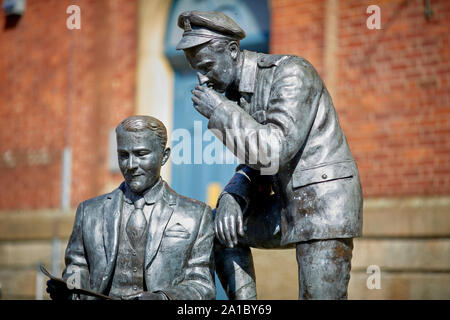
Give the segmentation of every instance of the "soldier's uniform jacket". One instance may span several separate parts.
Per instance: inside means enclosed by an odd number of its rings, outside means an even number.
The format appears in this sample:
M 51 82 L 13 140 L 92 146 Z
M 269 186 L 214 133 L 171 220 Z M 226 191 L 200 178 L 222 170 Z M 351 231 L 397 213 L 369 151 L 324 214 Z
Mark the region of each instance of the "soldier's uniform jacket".
M 240 106 L 232 101 L 224 102 L 215 109 L 208 123 L 208 128 L 219 130 L 221 134 L 215 134 L 225 143 L 231 139 L 242 140 L 235 143 L 241 154 L 245 152 L 248 161 L 249 154 L 258 154 L 257 162 L 248 166 L 259 170 L 266 167 L 268 158 L 273 163 L 279 162 L 279 170 L 272 176 L 273 188 L 281 203 L 281 245 L 314 239 L 324 239 L 358 237 L 362 232 L 362 194 L 358 170 L 339 122 L 330 96 L 319 75 L 310 63 L 301 57 L 284 55 L 271 55 L 245 51 L 239 92 L 249 103 Z M 243 128 L 247 129 L 245 134 L 230 137 L 230 133 Z M 248 197 L 248 189 L 240 188 L 240 196 L 244 198 Z M 246 138 L 248 150 L 242 149 Z M 279 148 L 279 157 L 277 160 L 275 151 Z M 264 150 L 272 150 L 272 154 L 264 153 Z
M 144 278 L 147 291 L 152 292 L 162 292 L 170 299 L 215 299 L 215 287 L 213 275 L 214 269 L 212 252 L 214 235 L 213 225 L 210 208 L 202 202 L 184 197 L 171 190 L 167 184 L 163 181 L 162 195 L 154 205 L 148 228 L 144 261 Z M 63 273 L 63 279 L 70 279 L 83 288 L 90 289 L 100 293 L 107 294 L 113 277 L 118 253 L 121 215 L 125 188 L 123 183 L 119 188 L 110 193 L 83 202 L 78 207 L 73 230 L 65 254 L 66 268 Z

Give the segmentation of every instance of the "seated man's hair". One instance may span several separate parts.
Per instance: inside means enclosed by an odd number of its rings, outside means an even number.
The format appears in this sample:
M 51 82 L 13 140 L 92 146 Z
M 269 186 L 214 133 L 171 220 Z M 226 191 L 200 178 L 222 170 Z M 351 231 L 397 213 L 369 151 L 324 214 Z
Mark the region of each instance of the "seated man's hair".
M 133 132 L 138 132 L 146 130 L 150 130 L 156 134 L 160 140 L 163 149 L 165 148 L 167 141 L 167 132 L 166 128 L 163 123 L 159 120 L 155 118 L 150 116 L 145 116 L 137 115 L 135 116 L 131 116 L 122 121 L 116 128 L 116 132 L 118 134 L 119 128 L 126 131 Z

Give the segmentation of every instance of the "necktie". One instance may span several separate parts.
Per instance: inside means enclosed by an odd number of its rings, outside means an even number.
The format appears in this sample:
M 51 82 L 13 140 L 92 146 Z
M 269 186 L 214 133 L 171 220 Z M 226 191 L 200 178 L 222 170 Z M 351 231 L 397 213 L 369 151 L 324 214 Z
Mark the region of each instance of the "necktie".
M 131 214 L 128 220 L 126 227 L 126 231 L 131 244 L 135 248 L 142 236 L 145 231 L 147 223 L 143 210 L 145 202 L 145 198 L 140 198 L 133 203 L 135 208 Z

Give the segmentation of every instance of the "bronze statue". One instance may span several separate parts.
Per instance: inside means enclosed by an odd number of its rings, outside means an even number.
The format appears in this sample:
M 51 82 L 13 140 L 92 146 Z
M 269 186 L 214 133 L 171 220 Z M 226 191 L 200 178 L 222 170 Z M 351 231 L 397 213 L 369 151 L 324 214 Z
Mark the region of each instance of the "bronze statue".
M 119 166 L 125 180 L 117 189 L 112 192 L 83 202 L 78 207 L 73 230 L 65 254 L 66 267 L 63 273 L 63 279 L 76 279 L 81 288 L 89 289 L 113 298 L 153 300 L 180 299 L 215 299 L 215 291 L 213 257 L 213 244 L 214 234 L 211 210 L 208 206 L 201 202 L 178 195 L 160 178 L 160 170 L 169 158 L 170 149 L 166 148 L 167 136 L 166 129 L 162 122 L 150 116 L 133 116 L 122 121 L 116 129 Z M 66 287 L 50 279 L 47 289 L 53 299 L 85 299 L 90 297 L 74 293 Z
M 362 194 L 358 170 L 344 134 L 340 126 L 332 100 L 322 80 L 312 65 L 303 58 L 289 55 L 273 55 L 240 50 L 240 41 L 246 35 L 236 22 L 221 12 L 186 11 L 179 16 L 177 25 L 185 31 L 176 49 L 182 49 L 191 67 L 198 71 L 199 84 L 193 91 L 192 99 L 195 109 L 209 120 L 208 127 L 228 147 L 233 140 L 231 151 L 243 162 L 219 198 L 215 222 L 216 237 L 222 242 L 216 246 L 216 270 L 230 299 L 256 299 L 255 279 L 250 247 L 265 248 L 296 247 L 299 275 L 299 299 L 346 299 L 351 266 L 353 238 L 362 234 Z M 274 273 L 277 267 L 274 260 Z

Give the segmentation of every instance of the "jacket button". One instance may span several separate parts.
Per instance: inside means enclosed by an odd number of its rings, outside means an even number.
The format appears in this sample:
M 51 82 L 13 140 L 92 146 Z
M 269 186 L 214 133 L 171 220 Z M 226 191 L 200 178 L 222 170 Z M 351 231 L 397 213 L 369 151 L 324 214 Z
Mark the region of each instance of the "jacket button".
M 134 272 L 137 272 L 137 268 L 135 266 L 133 269 Z
M 322 177 L 322 179 L 327 179 L 328 175 L 327 177 L 327 174 L 323 174 Z

